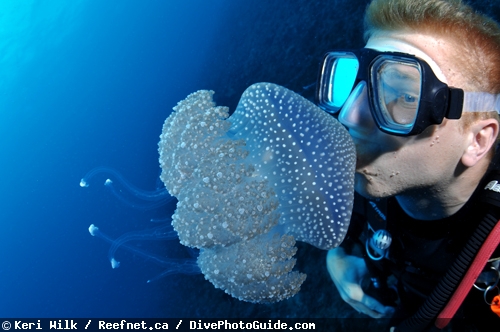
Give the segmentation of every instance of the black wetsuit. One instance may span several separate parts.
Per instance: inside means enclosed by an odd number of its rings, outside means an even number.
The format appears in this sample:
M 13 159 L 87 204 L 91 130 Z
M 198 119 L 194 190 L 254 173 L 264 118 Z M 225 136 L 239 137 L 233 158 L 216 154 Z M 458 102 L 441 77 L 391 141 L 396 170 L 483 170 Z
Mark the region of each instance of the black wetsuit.
M 378 261 L 371 260 L 363 249 L 366 263 L 373 277 L 378 277 L 379 289 L 375 288 L 373 282 L 365 288 L 365 292 L 387 305 L 397 306 L 397 310 L 390 324 L 394 326 L 415 314 L 448 270 L 486 213 L 488 205 L 477 198 L 484 185 L 484 180 L 469 201 L 454 215 L 445 219 L 428 221 L 416 220 L 408 216 L 401 208 L 395 198 L 371 202 L 357 196 L 348 238 L 343 245 L 347 252 L 353 249 L 356 242 L 364 248 L 366 239 L 379 229 L 387 229 L 392 237 L 388 257 Z M 493 313 L 483 298 L 483 293 L 473 288 L 450 324 L 454 331 L 483 331 L 496 325 L 500 331 L 500 317 Z M 393 286 L 390 281 L 394 279 L 397 281 Z M 500 255 L 498 247 L 494 255 Z M 385 283 L 389 278 L 389 286 Z

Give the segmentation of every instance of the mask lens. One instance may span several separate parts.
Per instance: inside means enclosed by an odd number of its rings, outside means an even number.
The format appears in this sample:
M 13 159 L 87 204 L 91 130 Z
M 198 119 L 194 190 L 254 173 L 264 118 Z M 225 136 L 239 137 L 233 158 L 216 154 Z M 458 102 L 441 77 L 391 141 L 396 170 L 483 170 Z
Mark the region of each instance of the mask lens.
M 351 93 L 354 86 L 359 68 L 359 62 L 355 55 L 351 53 L 330 53 L 325 60 L 323 68 L 323 78 L 321 83 L 322 95 L 322 100 L 320 100 L 320 106 L 321 106 L 331 113 L 335 113 L 339 111 Z
M 375 115 L 380 126 L 390 132 L 401 134 L 406 134 L 410 132 L 414 126 L 417 115 L 421 93 L 421 71 L 418 62 L 405 59 L 388 59 L 384 58 L 376 61 L 372 69 L 372 83 L 374 87 L 374 102 L 376 110 Z

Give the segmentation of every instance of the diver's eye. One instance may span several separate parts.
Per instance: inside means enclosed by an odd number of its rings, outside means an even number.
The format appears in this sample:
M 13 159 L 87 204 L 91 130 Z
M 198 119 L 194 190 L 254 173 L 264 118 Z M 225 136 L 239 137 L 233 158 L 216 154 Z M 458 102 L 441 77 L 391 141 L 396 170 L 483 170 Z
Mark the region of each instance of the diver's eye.
M 417 98 L 414 96 L 407 94 L 405 94 L 404 97 L 405 102 L 409 103 L 413 103 L 416 102 Z

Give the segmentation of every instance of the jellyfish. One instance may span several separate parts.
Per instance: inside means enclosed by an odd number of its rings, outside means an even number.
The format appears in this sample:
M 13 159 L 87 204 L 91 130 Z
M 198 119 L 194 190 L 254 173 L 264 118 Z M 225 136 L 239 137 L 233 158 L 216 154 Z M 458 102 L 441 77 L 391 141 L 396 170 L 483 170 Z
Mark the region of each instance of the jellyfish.
M 81 188 L 86 188 L 90 186 L 90 182 L 96 175 L 104 173 L 104 174 L 111 175 L 112 179 L 108 178 L 105 180 L 104 184 L 119 200 L 128 205 L 138 209 L 150 210 L 155 209 L 175 200 L 162 185 L 153 191 L 147 191 L 136 187 L 130 183 L 117 171 L 111 168 L 101 166 L 95 168 L 90 171 L 81 179 L 80 184 Z M 118 189 L 114 181 L 119 183 L 120 187 Z
M 174 108 L 174 112 L 165 121 L 159 143 L 160 178 L 164 185 L 153 192 L 143 191 L 131 185 L 116 171 L 102 167 L 91 170 L 79 183 L 86 188 L 92 177 L 99 173 L 109 173 L 126 191 L 116 190 L 113 180 L 109 179 L 104 183 L 121 200 L 135 207 L 158 207 L 177 197 L 176 212 L 157 227 L 145 231 L 127 233 L 114 240 L 103 233 L 94 224 L 89 227 L 90 234 L 101 238 L 112 244 L 107 257 L 114 269 L 121 265 L 115 258 L 116 249 L 122 247 L 150 259 L 164 267 L 164 273 L 150 281 L 175 273 L 194 274 L 202 273 L 214 286 L 241 300 L 256 303 L 270 303 L 280 301 L 295 295 L 306 278 L 305 274 L 295 270 L 296 241 L 303 241 L 324 250 L 338 246 L 345 237 L 352 211 L 354 187 L 355 148 L 347 130 L 336 120 L 299 95 L 283 87 L 269 83 L 259 83 L 251 86 L 244 92 L 234 113 L 230 117 L 227 107 L 217 107 L 213 101 L 213 91 L 202 90 L 191 94 Z M 159 257 L 129 244 L 133 240 L 177 240 L 190 249 L 191 258 L 185 259 Z
M 336 120 L 299 95 L 283 87 L 269 83 L 259 83 L 251 86 L 244 92 L 234 113 L 229 117 L 228 108 L 214 105 L 212 91 L 201 90 L 190 95 L 175 107 L 173 112 L 165 121 L 159 143 L 161 178 L 167 190 L 178 199 L 177 208 L 172 218 L 172 224 L 182 244 L 201 250 L 197 262 L 206 279 L 216 287 L 241 300 L 257 303 L 269 303 L 283 300 L 296 294 L 307 276 L 294 270 L 295 241 L 303 241 L 325 250 L 338 246 L 345 236 L 351 216 L 354 192 L 355 148 L 347 130 Z

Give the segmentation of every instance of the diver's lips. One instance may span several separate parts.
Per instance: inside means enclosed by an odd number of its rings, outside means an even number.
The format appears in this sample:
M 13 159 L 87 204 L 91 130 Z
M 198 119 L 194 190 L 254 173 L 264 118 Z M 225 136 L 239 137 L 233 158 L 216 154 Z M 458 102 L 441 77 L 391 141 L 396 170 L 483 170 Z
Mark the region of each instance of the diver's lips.
M 355 145 L 357 154 L 358 157 L 364 155 L 372 155 L 378 152 L 380 149 L 379 145 L 372 140 L 374 139 L 363 138 L 359 138 L 355 136 L 352 136 L 353 141 Z
M 365 169 L 358 169 L 360 170 L 356 170 L 356 173 L 362 174 L 366 176 L 375 177 L 379 176 L 377 172 L 371 172 Z

